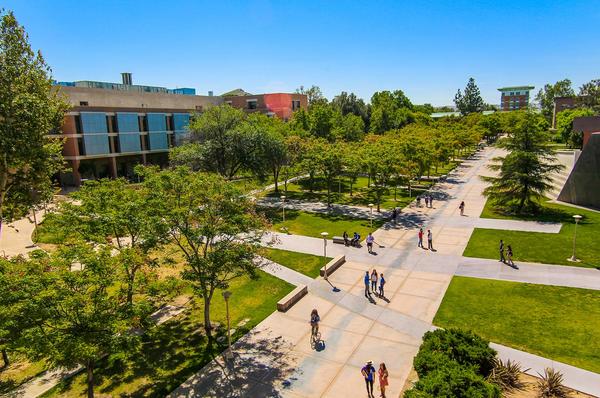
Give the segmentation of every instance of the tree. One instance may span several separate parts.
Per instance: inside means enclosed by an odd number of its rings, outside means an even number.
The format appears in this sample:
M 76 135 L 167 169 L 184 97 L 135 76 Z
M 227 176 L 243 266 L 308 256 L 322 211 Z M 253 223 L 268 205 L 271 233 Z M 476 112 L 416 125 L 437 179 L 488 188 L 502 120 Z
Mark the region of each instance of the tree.
M 35 194 L 36 191 L 48 192 L 52 175 L 62 169 L 62 142 L 58 140 L 52 141 L 45 136 L 59 128 L 68 105 L 59 97 L 57 90 L 53 89 L 50 71 L 41 54 L 33 51 L 28 42 L 28 37 L 23 27 L 19 25 L 12 12 L 5 13 L 0 10 L 0 205 L 0 233 L 3 221 L 23 216 L 38 201 L 48 197 Z
M 579 90 L 580 101 L 583 106 L 593 109 L 596 113 L 600 113 L 600 79 L 594 79 L 589 82 L 582 85 Z
M 275 193 L 279 192 L 278 182 L 280 173 L 282 169 L 288 162 L 288 153 L 285 138 L 286 126 L 283 121 L 277 118 L 270 119 L 271 124 L 266 130 L 260 142 L 260 156 L 268 169 L 269 169 L 273 177 L 275 186 Z
M 375 194 L 376 200 L 377 212 L 381 211 L 380 205 L 383 195 L 388 188 L 389 183 L 393 177 L 397 174 L 397 171 L 400 166 L 400 159 L 397 150 L 393 149 L 396 143 L 392 136 L 376 137 L 369 143 L 365 150 L 365 160 L 370 177 L 372 182 L 371 187 L 371 191 Z
M 286 158 L 286 162 L 282 167 L 280 172 L 284 179 L 284 190 L 287 195 L 287 185 L 289 179 L 298 175 L 301 164 L 300 162 L 303 143 L 302 138 L 295 134 L 289 134 L 285 139 L 285 144 L 287 157 Z
M 332 135 L 337 139 L 345 141 L 361 142 L 365 135 L 365 125 L 362 118 L 354 114 L 349 113 L 345 115 L 339 114 L 335 119 L 334 126 L 332 130 Z
M 254 157 L 259 148 L 256 133 L 257 125 L 261 123 L 258 114 L 250 116 L 254 119 L 247 118 L 244 112 L 228 105 L 212 106 L 191 121 L 189 128 L 192 134 L 192 141 L 200 143 L 202 146 L 192 147 L 185 150 L 187 159 L 193 159 L 194 163 L 188 166 L 194 166 L 200 158 L 203 170 L 214 171 L 228 179 L 233 178 L 241 169 L 253 167 Z M 199 150 L 198 155 L 191 155 L 188 151 Z M 178 150 L 175 154 L 180 155 L 182 150 Z
M 138 340 L 135 334 L 130 333 L 131 328 L 138 326 L 126 310 L 127 303 L 122 295 L 113 288 L 116 281 L 116 259 L 110 254 L 111 248 L 107 246 L 94 247 L 86 245 L 62 248 L 49 259 L 38 260 L 50 267 L 50 271 L 29 276 L 41 279 L 38 285 L 40 289 L 30 300 L 28 316 L 32 317 L 33 326 L 25 331 L 23 339 L 28 342 L 28 353 L 35 358 L 44 358 L 53 365 L 71 368 L 79 365 L 85 368 L 87 375 L 87 397 L 94 398 L 94 372 L 96 365 L 104 356 L 121 349 L 134 345 Z M 82 270 L 74 272 L 70 270 L 71 261 L 79 261 L 82 265 Z
M 204 328 L 209 340 L 212 340 L 210 312 L 212 298 L 217 289 L 226 289 L 231 281 L 244 275 L 255 277 L 257 268 L 253 261 L 258 249 L 258 245 L 267 221 L 256 213 L 254 206 L 239 190 L 219 176 L 212 174 L 195 173 L 184 167 L 160 171 L 155 168 L 139 169 L 144 178 L 143 184 L 150 194 L 148 204 L 162 220 L 166 236 L 178 249 L 185 262 L 185 268 L 182 272 L 182 278 L 190 282 L 195 294 L 202 298 L 204 303 Z
M 510 152 L 507 156 L 493 159 L 498 163 L 488 166 L 495 171 L 499 171 L 499 177 L 481 177 L 492 184 L 484 190 L 484 194 L 496 205 L 508 210 L 513 210 L 518 214 L 522 214 L 524 210 L 535 211 L 538 207 L 536 200 L 542 197 L 545 192 L 551 188 L 551 181 L 550 174 L 561 169 L 562 165 L 554 163 L 555 157 L 553 150 L 548 146 L 547 123 L 539 115 L 530 111 L 525 113 L 523 117 L 515 128 L 513 135 L 505 140 L 501 141 L 499 145 Z
M 546 117 L 547 121 L 551 121 L 554 113 L 554 100 L 558 97 L 570 97 L 575 95 L 570 79 L 564 79 L 552 84 L 547 84 L 541 89 L 538 92 L 535 99 L 539 104 L 541 108 L 542 114 Z
M 320 102 L 312 105 L 308 111 L 309 117 L 309 133 L 316 138 L 323 138 L 328 140 L 332 140 L 332 132 L 334 125 L 334 119 L 336 116 L 336 112 L 332 106 L 325 102 Z
M 364 168 L 364 147 L 362 144 L 358 145 L 355 143 L 346 143 L 342 146 L 343 162 L 343 170 L 345 175 L 349 178 L 350 188 L 349 196 L 353 196 L 353 186 L 356 182 L 358 177 Z
M 475 83 L 475 79 L 471 77 L 468 82 L 464 90 L 464 94 L 459 88 L 456 95 L 455 94 L 454 102 L 456 106 L 463 116 L 475 112 L 482 112 L 484 107 L 484 103 L 480 93 L 479 89 Z
M 307 96 L 308 106 L 310 107 L 315 104 L 320 103 L 327 103 L 327 100 L 322 93 L 321 89 L 317 85 L 312 85 L 309 89 L 305 89 L 303 85 L 296 89 L 296 93 L 303 94 Z
M 581 108 L 577 109 L 569 109 L 559 112 L 556 116 L 556 128 L 558 133 L 561 137 L 563 142 L 568 144 L 574 148 L 576 147 L 581 148 L 583 144 L 582 133 L 583 132 L 573 131 L 573 122 L 576 117 L 580 117 L 593 116 L 594 114 L 593 110 L 586 108 Z
M 149 193 L 142 187 L 132 187 L 123 179 L 110 180 L 104 179 L 97 181 L 90 181 L 85 184 L 77 191 L 72 194 L 74 201 L 63 202 L 58 212 L 58 221 L 66 231 L 74 232 L 86 242 L 105 243 L 110 240 L 118 254 L 118 262 L 125 288 L 126 301 L 131 308 L 133 304 L 133 295 L 138 289 L 141 282 L 138 274 L 143 268 L 157 266 L 149 254 L 163 242 L 161 227 L 163 226 L 159 217 L 148 204 Z
M 318 140 L 311 149 L 314 151 L 314 155 L 317 161 L 317 168 L 323 176 L 326 182 L 327 188 L 327 206 L 331 206 L 331 186 L 335 177 L 339 176 L 342 170 L 343 150 L 340 144 L 330 144 L 322 140 Z
M 362 119 L 365 126 L 368 126 L 369 122 L 369 108 L 361 98 L 359 98 L 353 93 L 349 94 L 343 90 L 339 95 L 334 97 L 331 103 L 336 109 L 340 111 L 342 115 L 346 115 L 351 114 L 358 116 Z
M 371 99 L 371 107 L 370 132 L 376 134 L 382 134 L 390 130 L 400 128 L 414 121 L 414 116 L 412 110 L 413 106 L 411 102 L 401 90 L 397 90 L 393 92 L 387 91 L 378 92 L 374 93 Z

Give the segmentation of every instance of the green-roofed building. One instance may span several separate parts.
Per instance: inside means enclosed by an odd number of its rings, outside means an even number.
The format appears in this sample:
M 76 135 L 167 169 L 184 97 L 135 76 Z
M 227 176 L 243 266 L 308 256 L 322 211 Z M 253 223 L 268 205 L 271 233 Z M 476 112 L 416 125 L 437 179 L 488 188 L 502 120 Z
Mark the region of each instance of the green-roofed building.
M 518 110 L 523 109 L 528 109 L 529 104 L 530 91 L 534 89 L 534 86 L 512 86 L 514 87 L 509 87 L 497 88 L 501 93 L 501 103 L 500 101 L 501 110 L 506 111 Z

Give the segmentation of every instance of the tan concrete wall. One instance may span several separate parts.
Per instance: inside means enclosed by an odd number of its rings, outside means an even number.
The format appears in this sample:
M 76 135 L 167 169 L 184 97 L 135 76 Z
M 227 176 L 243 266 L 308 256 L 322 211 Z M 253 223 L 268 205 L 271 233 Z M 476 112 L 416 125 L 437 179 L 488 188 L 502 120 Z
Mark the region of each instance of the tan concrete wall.
M 57 86 L 60 92 L 64 94 L 68 102 L 74 107 L 80 108 L 80 102 L 88 102 L 88 107 L 125 108 L 140 108 L 188 110 L 195 111 L 197 106 L 205 108 L 211 105 L 218 105 L 224 102 L 222 97 L 212 96 L 193 96 L 173 94 L 153 93 L 142 93 L 114 90 L 74 87 Z

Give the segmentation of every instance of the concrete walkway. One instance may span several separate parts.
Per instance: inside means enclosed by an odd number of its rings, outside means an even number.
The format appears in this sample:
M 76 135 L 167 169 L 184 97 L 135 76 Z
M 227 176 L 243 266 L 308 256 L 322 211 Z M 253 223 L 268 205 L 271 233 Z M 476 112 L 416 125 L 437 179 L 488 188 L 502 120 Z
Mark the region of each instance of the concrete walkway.
M 33 220 L 33 216 L 30 214 L 29 216 L 15 221 L 11 223 L 3 225 L 0 237 L 0 255 L 12 257 L 18 255 L 24 255 L 38 248 L 32 241 L 32 237 L 35 227 Z M 38 224 L 42 221 L 45 213 L 44 210 L 36 211 L 36 215 Z
M 286 210 L 297 210 L 316 213 L 343 215 L 355 218 L 369 219 L 372 214 L 373 219 L 386 219 L 390 218 L 390 212 L 387 211 L 377 212 L 374 206 L 372 213 L 369 207 L 336 204 L 332 204 L 329 208 L 326 203 L 318 202 L 310 202 L 288 199 L 285 202 L 285 206 Z M 282 201 L 278 198 L 268 197 L 257 200 L 257 205 L 265 207 L 282 208 Z

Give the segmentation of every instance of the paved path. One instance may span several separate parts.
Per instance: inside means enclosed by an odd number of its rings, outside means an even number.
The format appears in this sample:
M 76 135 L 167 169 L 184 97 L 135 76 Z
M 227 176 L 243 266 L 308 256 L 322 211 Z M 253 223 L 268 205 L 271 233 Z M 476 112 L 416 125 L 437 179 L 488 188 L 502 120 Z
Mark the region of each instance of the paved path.
M 318 202 L 311 202 L 288 199 L 285 202 L 285 206 L 286 210 L 300 210 L 308 212 L 327 214 L 337 214 L 355 218 L 369 219 L 371 215 L 371 211 L 369 207 L 334 204 L 332 204 L 329 208 L 326 203 Z M 282 208 L 282 202 L 279 198 L 269 197 L 258 199 L 256 203 L 260 206 L 267 207 Z M 386 219 L 390 217 L 390 212 L 385 211 L 379 212 L 376 211 L 376 207 L 374 207 L 372 213 L 373 219 Z
M 33 242 L 31 238 L 35 228 L 33 221 L 32 215 L 29 217 L 25 217 L 8 224 L 3 224 L 0 239 L 0 255 L 9 256 L 14 256 L 27 253 L 38 248 Z M 45 211 L 41 210 L 36 213 L 38 225 L 43 219 Z
M 230 397 L 279 396 L 288 397 L 353 397 L 365 392 L 359 368 L 370 358 L 376 364 L 385 362 L 390 373 L 389 397 L 397 397 L 412 366 L 412 360 L 420 345 L 422 334 L 428 330 L 453 275 L 466 267 L 462 254 L 485 203 L 481 194 L 485 185 L 477 176 L 487 172 L 484 167 L 497 150 L 488 149 L 463 165 L 434 189 L 434 208 L 412 207 L 404 210 L 397 225 L 386 224 L 374 233 L 377 242 L 385 247 L 376 248 L 377 255 L 369 255 L 365 249 L 347 248 L 341 245 L 327 244 L 327 256 L 346 254 L 348 262 L 330 276 L 330 282 L 341 291 L 333 292 L 330 285 L 320 277 L 309 283 L 309 293 L 286 313 L 275 312 L 236 343 L 236 358 L 227 364 L 219 357 L 172 393 L 171 397 L 223 396 Z M 267 238 L 263 243 L 286 249 L 323 255 L 323 241 L 319 238 L 274 234 L 276 239 Z M 373 268 L 384 273 L 387 281 L 385 299 L 372 295 L 368 300 L 364 295 L 363 274 Z M 320 331 L 323 343 L 316 351 L 310 347 L 308 317 L 313 307 L 318 309 L 322 319 Z M 423 226 L 432 230 L 437 253 L 416 248 L 416 229 Z M 464 218 L 459 215 L 458 204 L 464 200 L 467 205 Z M 557 227 L 543 225 L 541 229 Z M 338 231 L 327 231 L 334 236 Z M 571 373 L 565 378 L 571 380 Z

